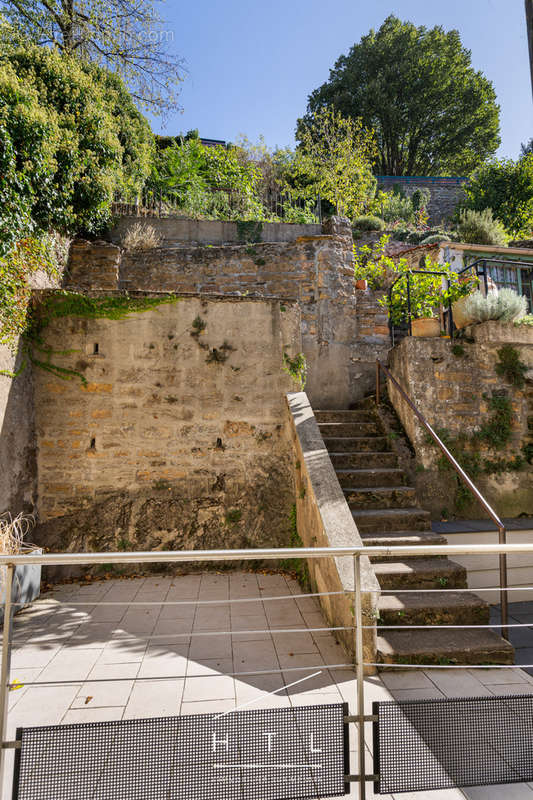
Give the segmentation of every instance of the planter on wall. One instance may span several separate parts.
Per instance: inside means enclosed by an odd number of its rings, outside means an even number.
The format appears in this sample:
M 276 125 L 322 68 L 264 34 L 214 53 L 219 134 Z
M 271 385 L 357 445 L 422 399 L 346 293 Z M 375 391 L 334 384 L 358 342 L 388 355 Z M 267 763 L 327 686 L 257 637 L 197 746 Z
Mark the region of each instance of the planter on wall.
M 465 296 L 454 302 L 452 305 L 453 322 L 458 330 L 465 328 L 474 321 L 471 316 L 468 316 L 465 309 L 467 300 L 468 300 L 469 296 Z
M 412 335 L 416 337 L 440 337 L 441 327 L 440 320 L 437 318 L 420 318 L 418 319 L 413 319 L 411 323 Z
M 365 279 L 358 279 L 355 284 L 355 288 L 358 290 L 366 290 L 368 287 L 368 281 Z
M 14 609 L 14 613 L 18 613 L 25 607 L 31 604 L 40 594 L 41 572 L 41 565 L 37 564 L 19 565 L 15 567 L 13 582 L 13 603 L 17 604 Z M 5 587 L 5 578 L 7 567 L 3 567 L 0 571 L 0 604 L 0 623 L 4 617 Z M 42 554 L 42 549 L 26 547 L 22 553 Z

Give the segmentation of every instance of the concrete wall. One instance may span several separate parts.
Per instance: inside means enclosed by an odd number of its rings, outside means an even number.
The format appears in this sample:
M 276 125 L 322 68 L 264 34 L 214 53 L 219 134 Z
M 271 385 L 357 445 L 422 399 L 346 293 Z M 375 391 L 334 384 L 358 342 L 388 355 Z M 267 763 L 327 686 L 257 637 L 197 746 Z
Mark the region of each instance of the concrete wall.
M 121 255 L 117 278 L 116 260 L 117 248 L 108 244 L 109 257 L 103 258 L 101 243 L 76 242 L 72 249 L 68 287 L 75 290 L 100 289 L 121 288 L 130 291 L 155 291 L 264 297 L 274 297 L 297 301 L 301 310 L 302 347 L 309 366 L 307 391 L 315 408 L 346 408 L 371 388 L 376 355 L 385 357 L 389 346 L 386 315 L 378 305 L 375 294 L 355 291 L 353 268 L 353 242 L 349 221 L 334 218 L 324 223 L 324 235 L 302 236 L 290 242 L 202 247 L 185 245 L 142 251 L 126 251 Z
M 514 388 L 496 373 L 497 353 L 503 344 L 512 344 L 518 351 L 521 359 L 530 369 L 533 378 L 533 332 L 529 329 L 489 322 L 467 329 L 473 340 L 460 342 L 465 355 L 453 355 L 450 339 L 407 337 L 390 352 L 390 369 L 420 411 L 434 428 L 446 430 L 452 438 L 473 434 L 491 415 L 489 401 L 493 393 L 505 392 L 512 402 L 513 415 L 511 440 L 502 451 L 483 444 L 480 451 L 481 459 L 510 460 L 521 453 L 522 446 L 532 440 L 531 422 L 533 418 L 533 387 L 528 380 L 523 391 Z M 439 471 L 436 466 L 436 450 L 428 444 L 427 435 L 393 385 L 389 385 L 389 396 L 415 450 L 418 464 L 417 481 L 420 502 L 438 519 L 442 510 L 454 511 L 453 499 L 456 491 L 455 477 L 452 473 Z M 510 517 L 533 513 L 533 468 L 526 464 L 523 470 L 479 475 L 475 482 L 499 515 Z M 475 501 L 462 515 L 486 516 Z
M 456 209 L 464 194 L 463 189 L 466 178 L 440 177 L 378 176 L 378 188 L 384 191 L 391 191 L 395 186 L 402 189 L 407 196 L 411 196 L 416 189 L 429 189 L 431 196 L 428 212 L 431 224 L 438 224 L 453 217 Z
M 287 545 L 290 528 L 289 515 L 294 499 L 285 394 L 294 382 L 283 370 L 283 352 L 295 353 L 301 350 L 299 308 L 293 304 L 268 301 L 189 298 L 120 320 L 66 317 L 54 319 L 44 331 L 45 346 L 52 347 L 54 364 L 81 371 L 87 382 L 63 380 L 39 369 L 34 376 L 35 417 L 38 452 L 38 508 L 41 525 L 36 538 L 52 550 L 181 549 Z M 207 324 L 198 336 L 192 323 L 198 316 Z
M 177 241 L 185 243 L 209 244 L 242 243 L 239 234 L 239 227 L 236 222 L 213 220 L 196 220 L 188 218 L 172 217 L 150 217 L 141 219 L 134 216 L 121 216 L 109 235 L 109 240 L 116 244 L 120 244 L 128 230 L 133 226 L 141 222 L 151 226 L 167 241 Z M 318 235 L 322 233 L 322 224 L 315 224 L 263 223 L 260 234 L 262 242 L 291 242 L 302 236 Z
M 22 351 L 22 345 L 19 341 L 14 352 L 6 346 L 0 346 L 0 372 L 16 373 L 21 370 L 20 375 L 15 378 L 0 374 L 0 513 L 9 512 L 14 516 L 22 511 L 29 513 L 33 512 L 36 496 L 36 460 L 32 382 L 32 373 L 28 365 L 21 369 L 26 360 Z
M 333 547 L 362 546 L 361 538 L 323 441 L 307 395 L 303 392 L 288 394 L 288 401 L 295 461 L 298 533 L 305 547 Z M 354 575 L 353 557 L 307 559 L 313 592 L 343 592 L 343 594 L 319 597 L 325 618 L 331 626 L 351 628 L 354 624 L 353 609 Z M 380 588 L 368 558 L 362 556 L 361 565 L 363 615 L 364 625 L 374 625 Z M 376 662 L 376 629 L 364 630 L 364 662 Z M 352 657 L 354 653 L 354 636 L 352 630 L 341 630 L 336 634 Z

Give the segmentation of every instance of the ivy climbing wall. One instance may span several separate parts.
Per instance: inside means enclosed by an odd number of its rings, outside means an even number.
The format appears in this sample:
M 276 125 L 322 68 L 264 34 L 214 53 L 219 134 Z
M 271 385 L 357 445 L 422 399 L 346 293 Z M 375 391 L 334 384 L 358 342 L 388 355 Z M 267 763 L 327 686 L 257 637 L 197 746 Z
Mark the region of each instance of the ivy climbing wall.
M 284 368 L 284 353 L 294 357 L 301 349 L 299 309 L 296 304 L 267 300 L 167 298 L 165 303 L 123 315 L 109 298 L 104 310 L 82 300 L 78 314 L 54 317 L 52 305 L 40 335 L 49 368 L 34 368 L 35 421 L 37 441 L 39 541 L 54 550 L 179 549 L 284 545 L 290 540 L 290 511 L 294 500 L 285 396 L 296 384 Z
M 533 514 L 533 399 L 532 391 L 533 369 L 533 330 L 528 327 L 488 322 L 469 328 L 469 338 L 454 341 L 438 338 L 406 338 L 390 352 L 390 367 L 393 374 L 469 475 L 501 516 L 514 517 Z M 483 511 L 459 482 L 395 388 L 389 386 L 390 399 L 416 454 L 416 482 L 420 501 L 437 519 L 454 515 L 473 518 L 486 516 Z

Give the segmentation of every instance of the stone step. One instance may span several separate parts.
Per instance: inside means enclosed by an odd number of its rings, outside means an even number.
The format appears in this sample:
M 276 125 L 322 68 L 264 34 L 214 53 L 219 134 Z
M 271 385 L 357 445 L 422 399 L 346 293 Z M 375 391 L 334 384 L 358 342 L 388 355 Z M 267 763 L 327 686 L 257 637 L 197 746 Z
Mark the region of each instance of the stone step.
M 365 546 L 371 546 L 394 547 L 402 546 L 411 547 L 421 545 L 434 546 L 438 546 L 447 544 L 446 537 L 441 534 L 435 533 L 431 531 L 421 532 L 402 531 L 380 532 L 365 532 L 361 534 L 361 538 Z M 370 560 L 374 563 L 395 561 L 399 559 L 396 554 L 389 556 L 371 556 Z M 411 555 L 408 559 L 421 558 L 427 558 L 427 555 Z M 433 556 L 440 559 L 446 556 Z
M 384 625 L 481 625 L 488 624 L 490 619 L 489 604 L 471 592 L 446 592 L 438 593 L 421 591 L 413 594 L 382 594 L 378 600 L 379 624 Z
M 405 485 L 405 475 L 402 469 L 372 468 L 366 469 L 337 469 L 336 472 L 341 487 L 345 488 L 356 487 L 374 487 L 397 486 Z
M 393 562 L 381 562 L 373 564 L 374 573 L 382 589 L 422 589 L 455 588 L 463 589 L 467 587 L 467 575 L 464 567 L 446 558 L 435 558 L 429 557 L 425 559 L 411 559 L 397 560 Z
M 324 423 L 343 423 L 347 422 L 351 423 L 368 422 L 376 422 L 376 415 L 370 411 L 366 410 L 320 410 L 314 412 L 316 420 L 319 424 Z
M 387 509 L 353 510 L 352 515 L 361 534 L 368 532 L 382 532 L 400 530 L 421 531 L 431 530 L 431 514 L 417 507 L 400 509 Z
M 397 468 L 398 462 L 398 456 L 392 452 L 367 452 L 339 453 L 331 452 L 329 453 L 334 469 L 340 470 L 380 468 L 384 469 L 391 468 Z
M 332 453 L 361 452 L 384 452 L 389 451 L 390 447 L 387 437 L 383 436 L 374 436 L 372 437 L 334 437 L 336 438 L 323 437 L 324 443 L 327 449 Z
M 375 422 L 327 422 L 323 423 L 319 423 L 319 428 L 323 438 L 327 438 L 336 437 L 334 438 L 357 437 L 382 436 L 383 432 L 380 426 Z
M 402 486 L 386 487 L 352 488 L 344 488 L 343 491 L 348 504 L 351 509 L 372 509 L 411 508 L 416 501 L 416 495 L 414 487 Z
M 381 633 L 377 639 L 378 661 L 387 664 L 454 664 L 461 665 L 514 664 L 514 648 L 492 630 L 446 630 L 440 629 L 427 631 L 390 631 Z

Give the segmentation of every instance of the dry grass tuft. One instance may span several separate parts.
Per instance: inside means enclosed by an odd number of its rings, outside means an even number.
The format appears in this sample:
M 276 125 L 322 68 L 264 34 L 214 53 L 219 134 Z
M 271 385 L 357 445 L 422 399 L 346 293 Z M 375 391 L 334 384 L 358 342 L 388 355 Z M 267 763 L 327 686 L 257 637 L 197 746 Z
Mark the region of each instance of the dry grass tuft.
M 25 538 L 35 524 L 35 518 L 31 515 L 21 513 L 14 517 L 9 513 L 0 516 L 0 554 L 5 555 L 16 555 L 22 553 L 26 545 Z
M 152 225 L 146 223 L 138 222 L 133 225 L 126 233 L 122 240 L 123 247 L 128 250 L 148 250 L 157 248 L 161 246 L 163 242 L 163 238 Z

